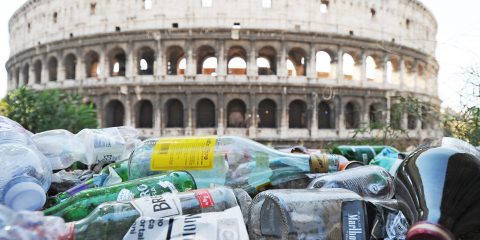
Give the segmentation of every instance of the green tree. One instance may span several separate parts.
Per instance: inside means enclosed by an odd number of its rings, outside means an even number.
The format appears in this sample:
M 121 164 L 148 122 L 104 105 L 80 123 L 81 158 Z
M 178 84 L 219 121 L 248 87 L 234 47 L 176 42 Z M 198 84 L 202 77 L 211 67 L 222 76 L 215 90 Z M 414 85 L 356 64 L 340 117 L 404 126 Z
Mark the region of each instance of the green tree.
M 58 90 L 52 90 L 36 91 L 22 87 L 10 92 L 4 100 L 7 106 L 6 116 L 19 123 L 27 129 L 35 133 L 53 129 L 66 129 L 74 133 L 79 131 L 84 128 L 97 128 L 96 112 L 93 105 L 89 105 L 83 104 L 81 96 L 77 94 L 63 92 Z

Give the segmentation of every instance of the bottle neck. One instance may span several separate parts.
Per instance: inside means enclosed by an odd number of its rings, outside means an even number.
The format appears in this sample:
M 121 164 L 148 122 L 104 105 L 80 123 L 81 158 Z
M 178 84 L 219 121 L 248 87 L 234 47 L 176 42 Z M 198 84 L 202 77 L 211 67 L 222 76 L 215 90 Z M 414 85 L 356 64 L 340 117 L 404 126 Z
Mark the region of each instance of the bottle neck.
M 455 239 L 452 233 L 451 232 L 440 225 L 428 222 L 418 222 L 409 229 L 407 233 L 407 240 L 453 240 Z

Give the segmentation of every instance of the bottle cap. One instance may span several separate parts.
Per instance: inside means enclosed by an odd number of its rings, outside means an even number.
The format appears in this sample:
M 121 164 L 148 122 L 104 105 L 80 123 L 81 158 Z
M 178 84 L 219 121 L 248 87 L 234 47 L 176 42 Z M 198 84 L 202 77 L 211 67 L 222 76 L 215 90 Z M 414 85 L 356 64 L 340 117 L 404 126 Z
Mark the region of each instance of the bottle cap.
M 357 161 L 347 161 L 349 162 L 340 163 L 339 167 L 339 171 L 348 170 L 346 169 L 351 169 L 359 167 L 365 166 L 365 164 L 361 162 Z
M 10 187 L 6 193 L 4 199 L 6 205 L 15 210 L 28 210 L 33 211 L 42 208 L 46 201 L 46 195 L 44 189 L 39 185 L 35 183 L 31 182 L 20 182 Z
M 407 235 L 407 240 L 453 240 L 454 238 L 450 231 L 441 226 L 437 224 L 426 222 L 420 222 L 415 224 L 408 230 Z

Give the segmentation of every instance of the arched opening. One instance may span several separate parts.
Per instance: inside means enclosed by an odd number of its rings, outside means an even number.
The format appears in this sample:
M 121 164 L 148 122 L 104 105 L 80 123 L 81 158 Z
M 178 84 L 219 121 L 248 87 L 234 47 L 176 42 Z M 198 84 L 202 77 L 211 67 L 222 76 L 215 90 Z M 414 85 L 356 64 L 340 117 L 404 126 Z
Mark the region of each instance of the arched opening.
M 42 65 L 42 62 L 39 60 L 37 60 L 34 64 L 34 80 L 36 84 L 40 84 L 41 82 Z
M 95 78 L 99 76 L 100 75 L 99 60 L 99 56 L 97 52 L 93 51 L 89 51 L 86 55 L 85 57 L 86 71 L 87 78 Z
M 317 78 L 328 78 L 330 77 L 331 67 L 331 57 L 327 52 L 323 51 L 320 51 L 316 53 L 316 66 Z
M 307 128 L 307 106 L 305 102 L 300 100 L 296 100 L 292 102 L 291 102 L 289 106 L 289 128 Z
M 415 69 L 413 61 L 409 60 L 405 60 L 404 65 L 405 65 L 406 75 L 404 78 L 405 78 L 406 85 L 410 87 L 414 87 L 415 83 L 414 82 L 414 75 Z
M 152 75 L 154 74 L 154 70 L 155 54 L 154 50 L 149 47 L 143 47 L 139 50 L 138 55 L 138 59 L 139 59 L 137 68 L 138 70 L 138 74 L 141 75 Z
M 352 102 L 348 102 L 345 107 L 345 125 L 346 129 L 351 129 L 358 128 L 360 124 L 360 108 L 358 104 L 354 102 L 350 101 Z
M 152 2 L 154 1 L 150 0 L 144 0 L 144 9 L 148 10 L 152 9 L 152 4 L 153 6 Z
M 277 55 L 275 49 L 272 47 L 267 46 L 260 49 L 258 55 L 259 56 L 256 60 L 258 71 L 258 75 L 275 75 L 277 71 L 276 70 L 276 59 Z
M 353 58 L 350 54 L 346 53 L 344 53 L 343 56 L 343 71 L 344 79 L 348 80 L 352 80 L 354 75 L 355 62 Z
M 384 125 L 384 118 L 383 107 L 381 103 L 373 103 L 375 104 L 371 104 L 369 108 L 369 118 L 370 128 L 375 129 L 376 129 L 380 128 L 383 123 Z
M 319 103 L 318 108 L 318 128 L 321 129 L 330 129 L 334 128 L 334 115 L 333 110 L 330 103 L 326 102 L 327 101 L 323 101 Z
M 136 109 L 137 113 L 136 120 L 136 127 L 139 128 L 153 128 L 153 107 L 152 103 L 148 100 L 141 100 L 135 105 L 137 105 Z
M 58 76 L 58 62 L 56 58 L 55 57 L 51 57 L 48 62 L 48 69 L 49 77 L 49 81 L 53 81 L 51 82 L 57 81 Z
M 105 117 L 104 115 L 105 123 L 105 127 L 113 127 L 122 126 L 124 125 L 124 121 L 125 113 L 124 106 L 120 101 L 116 100 L 112 100 L 106 105 L 105 110 Z
M 288 56 L 287 65 L 287 69 L 290 77 L 291 76 L 306 76 L 306 66 L 307 68 L 306 61 L 306 53 L 303 49 L 299 48 L 294 48 L 289 51 Z M 289 59 L 290 63 L 289 65 L 288 61 Z M 293 70 L 292 68 L 293 65 Z
M 178 46 L 172 46 L 167 49 L 167 74 L 170 75 L 184 75 L 185 73 L 186 65 L 186 61 L 185 54 L 182 48 Z
M 387 66 L 386 64 L 387 72 L 386 78 L 387 83 L 399 84 L 400 79 L 399 78 L 399 63 L 397 58 L 395 57 L 391 57 L 389 61 L 387 61 Z
M 369 56 L 367 56 L 366 61 L 366 76 L 368 80 L 373 81 L 375 80 L 377 76 L 376 71 L 377 66 L 373 57 Z
M 29 81 L 29 80 L 30 65 L 29 64 L 25 64 L 22 71 L 23 78 L 22 83 L 24 85 L 28 85 Z
M 228 54 L 228 58 L 227 56 L 228 62 L 227 66 L 228 68 L 228 74 L 231 75 L 246 75 L 247 68 L 247 64 L 246 62 L 247 56 L 246 52 L 243 48 L 238 46 L 234 46 L 229 49 Z
M 216 126 L 215 106 L 213 102 L 211 100 L 207 99 L 202 99 L 196 103 L 196 127 L 199 128 L 212 128 Z
M 217 70 L 217 59 L 215 56 L 215 49 L 210 46 L 201 46 L 197 51 L 197 74 L 210 75 L 214 75 L 215 77 Z
M 68 54 L 65 58 L 64 62 L 65 66 L 66 79 L 70 79 L 75 80 L 76 78 L 76 73 L 77 59 L 75 55 L 73 54 Z
M 246 126 L 246 120 L 245 115 L 246 111 L 246 107 L 245 103 L 241 100 L 237 99 L 233 99 L 235 100 L 230 101 L 227 106 L 227 127 L 232 128 L 245 128 Z
M 392 83 L 393 81 L 393 65 L 391 61 L 388 61 L 386 65 L 386 82 L 388 83 Z
M 108 55 L 109 56 L 109 60 L 110 76 L 125 76 L 126 66 L 126 55 L 123 49 L 117 47 L 117 48 L 112 49 Z
M 409 130 L 415 130 L 417 127 L 417 116 L 412 113 L 409 113 L 407 116 L 407 126 Z
M 166 103 L 167 115 L 166 127 L 169 128 L 183 128 L 184 126 L 184 108 L 182 103 L 177 99 L 171 99 Z
M 276 115 L 277 107 L 276 103 L 273 100 L 269 99 L 265 99 L 260 102 L 258 108 L 259 122 L 258 126 L 260 127 L 258 128 L 276 128 L 277 126 L 277 119 Z

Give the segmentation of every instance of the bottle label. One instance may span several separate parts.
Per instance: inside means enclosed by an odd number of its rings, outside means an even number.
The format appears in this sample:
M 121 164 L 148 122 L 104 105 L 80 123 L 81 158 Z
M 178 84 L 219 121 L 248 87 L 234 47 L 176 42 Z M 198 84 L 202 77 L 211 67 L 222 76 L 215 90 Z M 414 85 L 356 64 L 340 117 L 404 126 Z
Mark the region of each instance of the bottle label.
M 159 218 L 180 215 L 182 214 L 182 210 L 179 198 L 176 194 L 166 193 L 161 195 L 155 196 L 149 196 L 137 199 L 132 200 L 131 203 L 136 209 L 142 217 L 146 217 Z
M 182 138 L 160 139 L 157 142 L 152 153 L 151 166 L 151 171 L 172 170 L 202 170 L 213 169 L 214 165 L 214 150 L 216 143 L 216 137 L 193 137 L 189 138 Z
M 194 190 L 195 197 L 196 197 L 202 209 L 203 208 L 209 208 L 214 206 L 215 204 L 213 198 L 208 190 Z
M 365 214 L 365 206 L 363 201 L 356 200 L 358 201 L 347 201 L 342 203 L 342 231 L 344 240 L 366 240 L 366 223 Z
M 122 189 L 117 196 L 117 201 L 128 201 L 134 199 L 135 195 L 133 192 L 127 189 Z
M 176 239 L 180 240 L 189 239 L 229 240 L 248 240 L 248 235 L 240 208 L 238 206 L 226 210 L 222 212 L 215 212 L 192 215 L 184 215 L 167 218 L 157 218 L 139 217 L 131 227 L 123 239 L 126 240 L 139 240 L 144 239 L 161 240 L 165 239 L 167 240 Z
M 316 173 L 328 173 L 329 171 L 329 162 L 328 157 L 326 154 L 316 155 L 318 154 L 313 154 L 310 156 L 310 160 L 311 170 Z
M 104 129 L 91 129 L 93 137 L 93 149 L 94 159 L 95 163 L 104 162 L 114 162 L 119 161 L 124 152 L 125 146 L 125 142 L 117 128 L 106 128 Z

